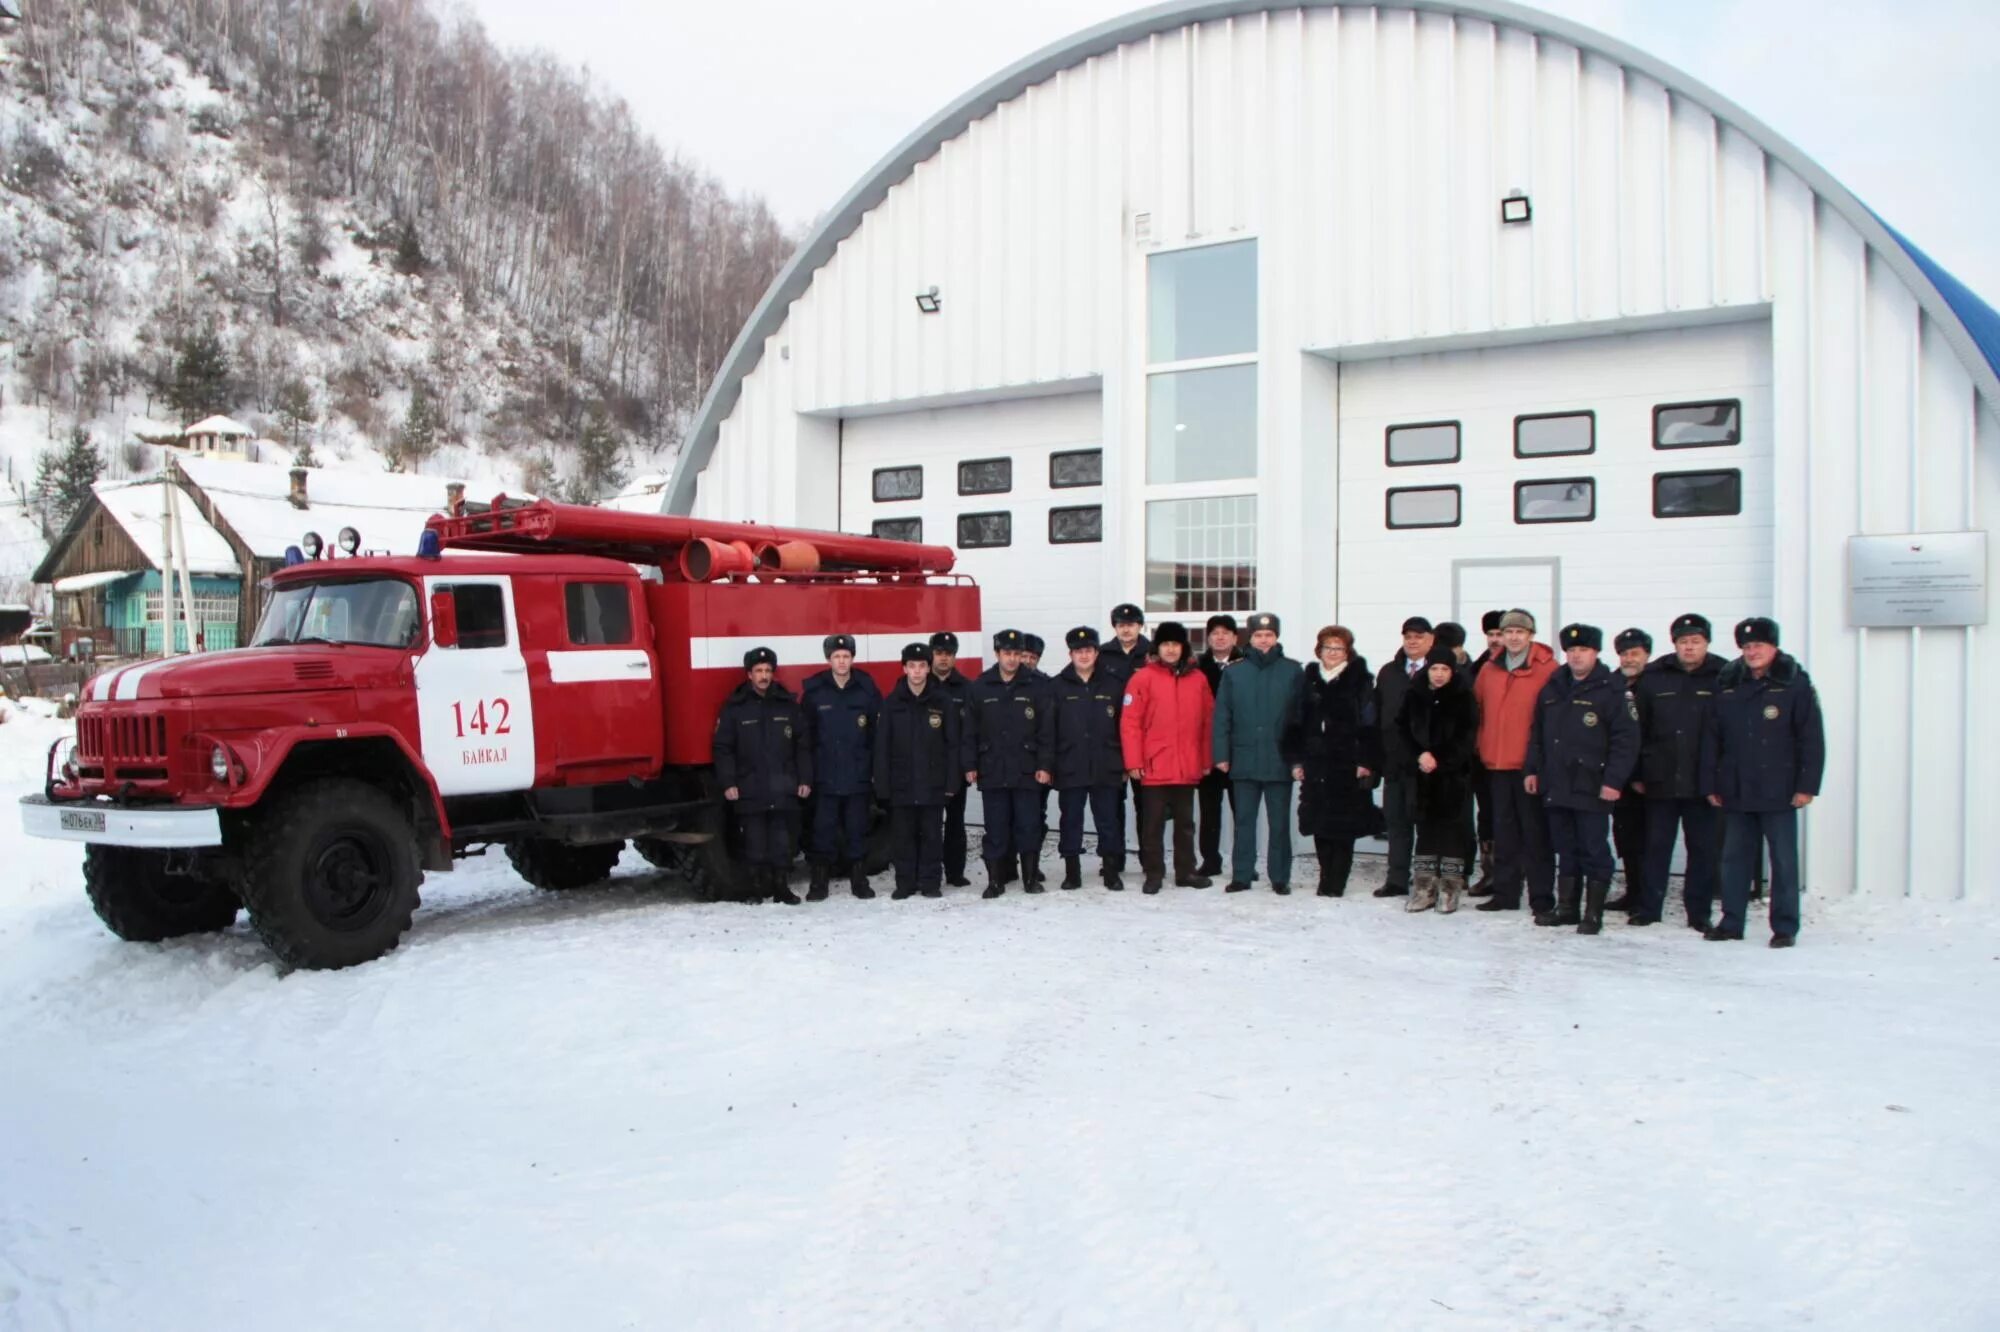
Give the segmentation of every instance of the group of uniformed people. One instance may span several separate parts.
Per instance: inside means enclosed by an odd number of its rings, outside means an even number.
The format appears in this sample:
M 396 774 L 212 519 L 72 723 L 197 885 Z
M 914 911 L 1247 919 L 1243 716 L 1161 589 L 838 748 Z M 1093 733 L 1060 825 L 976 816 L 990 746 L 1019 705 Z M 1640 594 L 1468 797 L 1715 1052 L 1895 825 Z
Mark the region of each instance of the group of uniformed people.
M 973 680 L 957 672 L 958 638 L 947 631 L 902 649 L 902 677 L 886 697 L 855 663 L 855 639 L 839 633 L 824 640 L 827 665 L 795 696 L 775 679 L 776 655 L 766 647 L 745 654 L 746 678 L 717 717 L 715 763 L 756 893 L 798 904 L 787 883 L 797 809 L 810 797 L 808 900 L 824 900 L 835 872 L 845 870 L 855 897 L 874 897 L 864 865 L 873 803 L 889 807 L 896 899 L 966 885 L 965 793 L 977 784 L 985 810 L 985 897 L 999 897 L 1013 881 L 1038 894 L 1050 791 L 1056 792 L 1063 890 L 1081 888 L 1086 821 L 1094 832 L 1102 884 L 1123 890 L 1127 785 L 1137 800 L 1142 891 L 1157 894 L 1165 884 L 1169 823 L 1176 886 L 1206 888 L 1221 871 L 1222 804 L 1228 795 L 1233 827 L 1228 892 L 1247 891 L 1258 878 L 1258 824 L 1266 821 L 1264 868 L 1276 893 L 1291 892 L 1291 808 L 1318 851 L 1320 895 L 1344 895 L 1358 837 L 1387 836 L 1389 872 L 1377 897 L 1407 896 L 1409 910 L 1455 910 L 1463 896 L 1486 897 L 1480 911 L 1519 910 L 1525 883 L 1535 923 L 1599 933 L 1606 909 L 1624 909 L 1635 926 L 1660 921 L 1676 840 L 1685 844 L 1687 921 L 1710 939 L 1742 939 L 1751 883 L 1769 849 L 1772 946 L 1791 946 L 1799 932 L 1796 812 L 1817 794 L 1825 757 L 1820 715 L 1809 677 L 1779 646 L 1776 622 L 1755 616 L 1735 626 L 1740 656 L 1727 664 L 1709 650 L 1710 624 L 1694 613 L 1673 621 L 1673 651 L 1654 660 L 1650 635 L 1634 627 L 1617 635 L 1618 671 L 1601 662 L 1602 630 L 1572 623 L 1559 636 L 1564 657 L 1534 639 L 1534 617 L 1519 609 L 1484 616 L 1485 652 L 1470 658 L 1462 626 L 1410 617 L 1394 658 L 1372 677 L 1345 627 L 1320 629 L 1310 664 L 1285 657 L 1276 615 L 1249 616 L 1245 645 L 1233 616 L 1211 615 L 1199 655 L 1181 622 L 1161 622 L 1148 640 L 1142 610 L 1115 606 L 1110 640 L 1083 626 L 1064 635 L 1070 661 L 1053 676 L 1040 670 L 1043 640 L 1013 628 L 994 634 L 995 664 Z M 1625 895 L 1609 901 L 1614 845 L 1624 863 Z M 1475 856 L 1485 874 L 1467 888 Z

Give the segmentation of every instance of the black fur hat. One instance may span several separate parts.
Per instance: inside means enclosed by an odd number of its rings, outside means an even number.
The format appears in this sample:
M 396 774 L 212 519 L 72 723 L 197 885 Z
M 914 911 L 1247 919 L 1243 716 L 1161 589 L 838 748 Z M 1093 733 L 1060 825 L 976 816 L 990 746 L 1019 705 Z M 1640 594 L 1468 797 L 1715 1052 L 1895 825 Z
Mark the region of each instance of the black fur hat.
M 1600 627 L 1578 623 L 1574 623 L 1565 627 L 1560 633 L 1560 643 L 1565 650 L 1575 647 L 1582 647 L 1601 651 L 1603 644 L 1603 635 Z
M 1163 621 L 1157 625 L 1153 638 L 1155 646 L 1168 643 L 1178 643 L 1185 647 L 1189 642 L 1189 636 L 1185 625 L 1178 621 Z
M 1447 620 L 1436 625 L 1433 631 L 1436 646 L 1441 649 L 1448 650 L 1463 648 L 1466 642 L 1467 634 L 1463 625 Z
M 1046 647 L 1045 640 L 1039 636 L 1031 633 L 1023 634 L 1024 651 L 1038 657 L 1044 654 Z
M 957 635 L 949 631 L 940 631 L 931 635 L 928 646 L 932 652 L 944 652 L 956 655 L 959 650 L 959 641 Z
M 744 654 L 743 663 L 746 672 L 759 665 L 777 666 L 778 659 L 774 651 L 767 647 L 755 647 Z
M 921 662 L 928 663 L 931 658 L 931 647 L 925 642 L 912 642 L 904 647 L 901 652 L 901 663 L 906 664 L 913 662 Z
M 1097 631 L 1087 626 L 1079 626 L 1067 632 L 1065 639 L 1066 647 L 1072 651 L 1086 648 L 1099 648 L 1100 640 Z
M 1481 621 L 1482 633 L 1493 633 L 1499 631 L 1505 611 L 1501 610 L 1489 610 L 1482 615 Z
M 1620 632 L 1614 640 L 1614 647 L 1617 652 L 1622 653 L 1632 648 L 1641 648 L 1650 653 L 1653 648 L 1653 641 L 1650 635 L 1640 628 L 1632 627 Z
M 1676 618 L 1671 625 L 1670 640 L 1675 641 L 1689 635 L 1698 635 L 1707 640 L 1712 640 L 1713 636 L 1711 623 L 1707 618 L 1697 613 L 1686 613 Z
M 992 641 L 995 652 L 1025 650 L 1024 636 L 1019 630 L 1005 629 L 994 634 Z
M 845 651 L 851 653 L 857 652 L 856 639 L 850 634 L 832 634 L 823 639 L 823 656 L 829 658 L 835 651 Z
M 1142 625 L 1146 623 L 1144 613 L 1138 605 L 1130 603 L 1121 603 L 1113 608 L 1110 614 L 1110 622 L 1114 627 L 1122 623 L 1134 623 Z
M 1780 633 L 1778 624 L 1774 619 L 1759 616 L 1746 618 L 1736 625 L 1734 635 L 1736 644 L 1740 648 L 1751 642 L 1767 643 L 1774 647 L 1780 645 Z

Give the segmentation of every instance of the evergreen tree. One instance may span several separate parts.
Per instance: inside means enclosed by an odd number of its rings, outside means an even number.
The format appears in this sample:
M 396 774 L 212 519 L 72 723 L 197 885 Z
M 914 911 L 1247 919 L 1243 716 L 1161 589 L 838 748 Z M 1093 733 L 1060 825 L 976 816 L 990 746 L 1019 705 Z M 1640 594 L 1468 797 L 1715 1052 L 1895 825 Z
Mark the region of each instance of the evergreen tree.
M 556 472 L 551 458 L 545 453 L 537 453 L 530 456 L 523 465 L 521 485 L 525 492 L 538 498 L 554 498 L 557 492 Z
M 66 443 L 59 452 L 44 451 L 38 455 L 34 495 L 37 510 L 45 530 L 52 534 L 63 529 L 90 498 L 94 485 L 102 476 L 105 465 L 89 431 L 79 424 L 73 427 Z
M 275 411 L 293 449 L 295 466 L 310 467 L 318 465 L 307 431 L 318 419 L 312 393 L 305 383 L 297 379 L 290 379 L 280 386 L 275 399 Z
M 437 446 L 437 437 L 441 422 L 427 385 L 421 379 L 413 383 L 410 405 L 403 422 L 387 451 L 389 470 L 398 472 L 408 470 L 432 454 Z
M 599 407 L 593 410 L 587 420 L 577 445 L 575 466 L 568 489 L 571 503 L 594 504 L 618 490 L 624 483 L 626 475 L 622 460 L 622 442 L 603 409 Z
M 210 415 L 227 411 L 230 405 L 232 370 L 226 350 L 213 328 L 204 328 L 175 343 L 175 363 L 166 396 L 185 426 Z
M 405 275 L 421 275 L 429 266 L 429 261 L 423 250 L 420 237 L 414 222 L 405 220 L 400 226 L 394 264 L 396 271 Z

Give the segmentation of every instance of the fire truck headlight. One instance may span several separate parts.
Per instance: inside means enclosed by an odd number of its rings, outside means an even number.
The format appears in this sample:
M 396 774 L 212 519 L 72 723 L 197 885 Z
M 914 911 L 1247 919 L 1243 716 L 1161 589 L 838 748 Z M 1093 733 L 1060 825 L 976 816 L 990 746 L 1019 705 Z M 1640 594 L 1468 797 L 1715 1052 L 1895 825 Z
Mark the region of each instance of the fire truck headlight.
M 80 750 L 76 741 L 70 741 L 64 750 L 59 772 L 65 784 L 74 784 L 80 779 Z
M 357 529 L 350 527 L 343 527 L 338 534 L 337 539 L 340 550 L 351 557 L 357 554 L 361 543 L 361 539 Z
M 317 532 L 309 531 L 302 536 L 300 544 L 304 554 L 308 560 L 315 560 L 319 559 L 324 548 L 324 542 Z
M 218 782 L 226 782 L 230 774 L 230 760 L 228 752 L 222 744 L 215 744 L 212 749 L 210 757 L 210 769 L 212 777 Z

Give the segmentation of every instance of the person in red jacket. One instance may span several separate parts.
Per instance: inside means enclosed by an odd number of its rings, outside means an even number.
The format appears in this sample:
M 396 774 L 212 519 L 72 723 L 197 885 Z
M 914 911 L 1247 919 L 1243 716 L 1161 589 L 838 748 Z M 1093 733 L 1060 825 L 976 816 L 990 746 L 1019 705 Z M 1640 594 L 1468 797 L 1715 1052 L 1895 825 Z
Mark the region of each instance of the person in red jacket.
M 1212 881 L 1197 874 L 1193 815 L 1194 791 L 1213 765 L 1211 727 L 1215 702 L 1207 680 L 1192 657 L 1185 625 L 1169 621 L 1158 625 L 1153 645 L 1156 659 L 1131 674 L 1122 703 L 1121 738 L 1125 767 L 1140 787 L 1140 857 L 1146 894 L 1160 892 L 1164 877 L 1164 823 L 1172 816 L 1176 886 L 1204 888 Z
M 1523 881 L 1528 885 L 1531 908 L 1537 913 L 1555 913 L 1554 866 L 1543 803 L 1525 790 L 1523 775 L 1538 696 L 1558 665 L 1553 649 L 1532 640 L 1536 622 L 1527 611 L 1514 608 L 1501 617 L 1502 648 L 1475 677 L 1474 691 L 1480 710 L 1479 757 L 1486 771 L 1494 818 L 1495 866 L 1492 878 L 1492 896 L 1477 908 L 1482 911 L 1520 910 Z

